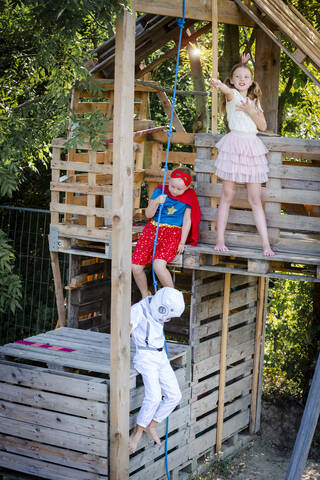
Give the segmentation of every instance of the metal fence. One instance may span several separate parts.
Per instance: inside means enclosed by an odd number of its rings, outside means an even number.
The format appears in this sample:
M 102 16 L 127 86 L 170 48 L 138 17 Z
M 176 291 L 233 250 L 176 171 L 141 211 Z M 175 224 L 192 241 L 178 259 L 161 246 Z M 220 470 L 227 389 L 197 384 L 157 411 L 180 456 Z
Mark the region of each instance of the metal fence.
M 0 227 L 8 236 L 13 247 L 15 255 L 15 272 L 20 276 L 22 284 L 22 296 L 21 307 L 13 314 L 9 311 L 4 313 L 0 311 L 0 345 L 40 333 L 55 328 L 58 318 L 56 309 L 54 285 L 51 267 L 48 237 L 50 222 L 50 211 L 27 208 L 0 206 Z M 63 284 L 66 284 L 65 280 L 67 272 L 67 255 L 60 255 L 60 266 Z

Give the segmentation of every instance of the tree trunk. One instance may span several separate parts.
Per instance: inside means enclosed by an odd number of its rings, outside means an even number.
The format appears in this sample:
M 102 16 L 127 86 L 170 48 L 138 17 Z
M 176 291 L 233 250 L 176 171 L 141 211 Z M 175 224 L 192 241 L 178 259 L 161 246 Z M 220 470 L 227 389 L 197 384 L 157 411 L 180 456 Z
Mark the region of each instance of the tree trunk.
M 224 50 L 222 55 L 219 60 L 219 68 L 220 78 L 223 82 L 225 80 L 229 77 L 232 67 L 237 63 L 239 63 L 239 50 L 240 46 L 239 39 L 239 29 L 237 25 L 224 24 Z
M 195 114 L 193 130 L 196 133 L 202 132 L 207 133 L 209 126 L 208 100 L 207 96 L 197 95 L 195 98 L 196 114 Z M 203 75 L 201 63 L 200 56 L 194 55 L 192 46 L 188 43 L 187 48 L 194 88 L 194 90 L 199 91 L 206 91 L 206 88 Z

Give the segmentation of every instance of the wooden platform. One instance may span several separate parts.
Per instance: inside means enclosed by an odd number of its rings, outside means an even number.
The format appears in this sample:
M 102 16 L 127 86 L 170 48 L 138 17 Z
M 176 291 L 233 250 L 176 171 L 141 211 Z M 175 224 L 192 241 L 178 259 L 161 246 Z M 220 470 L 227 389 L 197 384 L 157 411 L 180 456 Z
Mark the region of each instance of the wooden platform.
M 79 480 L 108 479 L 109 394 L 110 384 L 109 379 L 110 369 L 109 354 L 111 337 L 107 334 L 68 328 L 62 328 L 25 339 L 34 345 L 17 343 L 9 344 L 0 348 L 0 421 L 1 425 L 0 444 L 0 466 L 48 479 L 57 480 L 75 479 Z M 190 456 L 187 448 L 190 389 L 190 362 L 189 347 L 168 342 L 168 347 L 183 396 L 182 402 L 170 417 L 169 464 L 173 471 L 181 466 Z M 138 480 L 149 478 L 160 479 L 164 472 L 164 443 L 160 448 L 143 435 L 138 452 L 131 456 L 130 465 L 131 478 Z M 134 426 L 137 413 L 145 396 L 141 378 L 131 366 L 130 375 L 130 429 Z M 165 423 L 159 427 L 159 435 L 164 436 Z M 57 350 L 62 347 L 73 351 Z

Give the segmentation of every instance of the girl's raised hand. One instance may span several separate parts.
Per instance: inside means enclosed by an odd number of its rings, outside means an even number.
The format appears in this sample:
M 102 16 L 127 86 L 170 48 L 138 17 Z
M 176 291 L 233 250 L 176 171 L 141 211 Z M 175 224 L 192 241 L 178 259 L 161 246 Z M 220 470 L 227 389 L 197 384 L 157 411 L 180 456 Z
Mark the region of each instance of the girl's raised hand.
M 247 54 L 243 53 L 240 56 L 240 62 L 243 64 L 247 64 L 249 62 L 250 58 L 250 54 L 248 52 Z
M 219 88 L 222 84 L 222 83 L 219 79 L 213 78 L 210 79 L 210 84 L 212 88 Z

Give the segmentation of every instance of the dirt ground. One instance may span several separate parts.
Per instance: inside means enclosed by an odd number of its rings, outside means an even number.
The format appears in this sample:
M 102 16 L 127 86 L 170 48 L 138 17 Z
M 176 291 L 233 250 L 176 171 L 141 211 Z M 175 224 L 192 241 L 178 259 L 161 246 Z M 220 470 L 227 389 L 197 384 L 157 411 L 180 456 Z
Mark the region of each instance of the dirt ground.
M 264 401 L 263 404 L 261 422 L 261 431 L 250 444 L 248 449 L 231 459 L 220 460 L 209 474 L 198 476 L 199 480 L 285 480 L 288 465 L 298 430 L 303 412 L 303 408 L 298 402 L 282 402 L 278 400 L 276 401 Z M 316 431 L 306 467 L 300 480 L 320 480 L 320 420 Z

